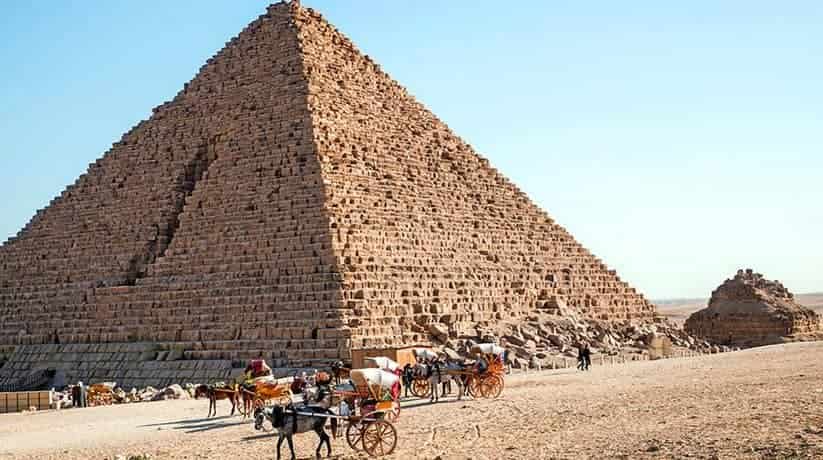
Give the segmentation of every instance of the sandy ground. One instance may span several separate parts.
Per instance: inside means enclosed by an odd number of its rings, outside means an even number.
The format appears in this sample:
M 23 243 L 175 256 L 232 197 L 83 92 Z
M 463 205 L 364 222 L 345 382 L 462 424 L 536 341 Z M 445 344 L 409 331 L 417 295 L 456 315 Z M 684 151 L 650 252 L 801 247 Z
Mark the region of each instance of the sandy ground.
M 609 458 L 632 459 L 657 458 L 745 458 L 772 459 L 823 458 L 823 365 L 823 342 L 780 345 L 718 355 L 598 367 L 587 373 L 564 370 L 509 377 L 504 393 L 498 400 L 450 400 L 433 406 L 409 400 L 397 425 L 400 440 L 393 459 L 419 458 Z M 158 459 L 187 459 L 274 458 L 274 440 L 270 434 L 260 434 L 238 417 L 226 417 L 228 404 L 221 401 L 219 418 L 205 420 L 206 400 L 167 402 L 0 416 L 0 459 L 112 459 L 117 454 L 149 453 Z M 297 458 L 312 458 L 316 439 L 312 433 L 296 436 Z M 359 458 L 341 438 L 333 442 L 334 459 Z

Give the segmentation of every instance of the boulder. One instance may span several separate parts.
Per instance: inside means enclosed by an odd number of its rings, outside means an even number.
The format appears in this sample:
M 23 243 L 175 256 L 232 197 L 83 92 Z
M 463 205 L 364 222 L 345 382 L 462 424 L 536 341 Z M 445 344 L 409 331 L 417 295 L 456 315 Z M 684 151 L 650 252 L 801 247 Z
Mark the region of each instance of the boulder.
M 526 341 L 525 339 L 519 336 L 515 335 L 507 335 L 503 337 L 506 341 L 514 345 L 521 346 L 525 345 Z
M 137 395 L 140 401 L 152 401 L 155 396 L 158 392 L 158 390 L 150 386 L 149 386 L 139 391 Z
M 173 384 L 156 393 L 152 399 L 153 401 L 162 400 L 177 400 L 192 399 L 189 395 L 181 386 L 177 384 Z
M 546 336 L 546 339 L 554 345 L 554 346 L 561 347 L 565 345 L 565 341 L 559 335 L 555 334 L 550 334 Z
M 449 331 L 447 326 L 440 323 L 429 323 L 428 328 L 429 334 L 436 339 L 442 342 L 446 342 L 449 337 Z

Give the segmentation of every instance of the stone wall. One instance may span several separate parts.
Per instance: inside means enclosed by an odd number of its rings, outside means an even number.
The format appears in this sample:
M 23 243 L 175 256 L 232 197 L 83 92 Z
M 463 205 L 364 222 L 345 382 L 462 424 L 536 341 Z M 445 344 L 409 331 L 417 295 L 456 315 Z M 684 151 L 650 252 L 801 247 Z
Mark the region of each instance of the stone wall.
M 154 343 L 130 343 L 128 344 L 104 344 L 28 345 L 18 346 L 0 375 L 0 385 L 13 383 L 39 369 L 53 369 L 63 371 L 68 382 L 86 381 L 91 382 L 114 381 L 127 390 L 133 387 L 143 387 L 148 385 L 163 386 L 175 383 L 188 382 L 229 381 L 233 375 L 240 373 L 241 369 L 233 369 L 231 360 L 183 360 L 181 355 L 174 354 L 174 350 L 181 350 Z
M 602 263 L 445 125 L 316 12 L 300 9 L 297 14 L 298 32 L 303 47 L 314 136 L 325 179 L 333 242 L 344 284 L 345 311 L 357 346 L 370 347 L 410 345 L 426 338 L 426 324 L 441 321 L 460 333 L 473 334 L 476 325 L 525 314 L 555 304 L 557 296 L 587 317 L 611 321 L 650 320 L 655 308 Z

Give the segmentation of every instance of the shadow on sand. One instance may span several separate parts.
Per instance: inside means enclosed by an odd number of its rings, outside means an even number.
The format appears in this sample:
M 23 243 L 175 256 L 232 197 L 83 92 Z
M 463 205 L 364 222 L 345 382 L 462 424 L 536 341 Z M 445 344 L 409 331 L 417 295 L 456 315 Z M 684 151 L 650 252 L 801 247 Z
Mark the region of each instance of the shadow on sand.
M 186 433 L 194 433 L 231 427 L 251 423 L 251 419 L 242 419 L 238 421 L 230 422 L 229 421 L 238 417 L 237 415 L 234 416 L 226 416 L 205 418 L 189 419 L 142 425 L 138 427 L 156 427 L 169 426 L 173 429 L 178 430 L 185 430 Z

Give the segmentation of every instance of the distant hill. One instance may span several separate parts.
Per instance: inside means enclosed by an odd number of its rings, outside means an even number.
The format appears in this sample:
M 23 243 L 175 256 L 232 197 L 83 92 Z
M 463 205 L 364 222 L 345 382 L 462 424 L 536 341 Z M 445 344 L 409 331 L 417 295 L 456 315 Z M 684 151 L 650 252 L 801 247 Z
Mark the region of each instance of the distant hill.
M 659 312 L 673 321 L 678 324 L 682 324 L 690 314 L 707 306 L 709 298 L 683 298 L 679 299 L 663 299 L 653 300 L 652 302 L 657 305 Z M 823 316 L 823 292 L 815 293 L 799 294 L 795 295 L 797 302 L 816 311 Z

